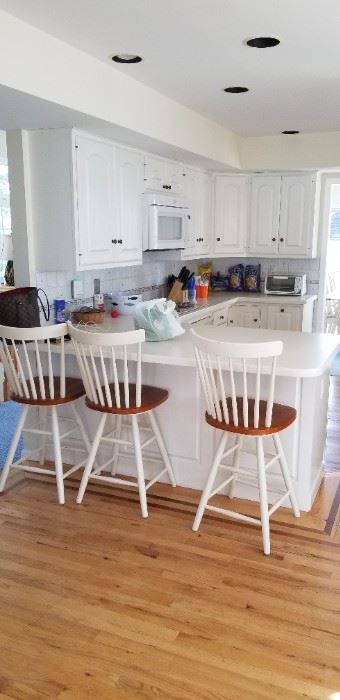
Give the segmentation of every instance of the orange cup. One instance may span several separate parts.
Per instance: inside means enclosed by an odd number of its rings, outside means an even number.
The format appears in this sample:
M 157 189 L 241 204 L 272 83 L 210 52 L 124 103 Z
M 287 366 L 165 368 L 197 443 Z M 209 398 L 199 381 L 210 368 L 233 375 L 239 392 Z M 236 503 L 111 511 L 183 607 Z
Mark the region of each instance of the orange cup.
M 202 299 L 207 298 L 208 294 L 208 289 L 209 289 L 208 285 L 197 285 L 196 288 L 196 297 Z

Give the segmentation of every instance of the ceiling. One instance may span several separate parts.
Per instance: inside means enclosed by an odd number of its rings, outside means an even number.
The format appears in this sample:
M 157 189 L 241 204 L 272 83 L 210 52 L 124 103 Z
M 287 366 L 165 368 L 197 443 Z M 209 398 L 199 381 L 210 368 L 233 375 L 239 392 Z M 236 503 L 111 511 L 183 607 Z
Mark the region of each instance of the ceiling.
M 340 131 L 340 65 L 339 56 L 340 34 L 340 0 L 123 0 L 0 0 L 0 8 L 111 65 L 113 70 L 120 70 L 241 135 L 277 134 L 284 130 L 297 129 L 303 132 Z M 244 40 L 256 36 L 274 36 L 282 40 L 277 48 L 253 49 L 244 45 Z M 120 67 L 110 61 L 112 53 L 138 53 L 144 58 L 143 63 Z M 224 86 L 244 85 L 249 88 L 248 94 L 228 95 L 223 92 Z

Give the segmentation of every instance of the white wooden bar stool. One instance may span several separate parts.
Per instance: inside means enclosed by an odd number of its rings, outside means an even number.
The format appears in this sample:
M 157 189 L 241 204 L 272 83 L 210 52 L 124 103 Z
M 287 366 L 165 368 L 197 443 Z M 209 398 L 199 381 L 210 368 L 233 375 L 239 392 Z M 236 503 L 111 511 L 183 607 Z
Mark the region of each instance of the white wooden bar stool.
M 64 491 L 64 479 L 83 465 L 90 449 L 90 443 L 75 404 L 76 400 L 85 395 L 85 390 L 81 379 L 65 377 L 65 336 L 68 332 L 66 323 L 51 326 L 32 328 L 17 328 L 0 326 L 0 355 L 11 390 L 10 399 L 24 405 L 23 409 L 13 437 L 4 467 L 0 475 L 0 492 L 3 492 L 10 469 L 13 468 L 40 474 L 52 474 L 56 476 L 58 500 L 61 505 L 65 502 Z M 64 473 L 62 458 L 62 444 L 65 439 L 75 435 L 76 431 L 80 433 L 85 449 L 68 445 L 66 449 L 79 451 L 82 455 L 82 461 L 71 467 Z M 40 444 L 30 455 L 30 459 L 39 460 L 40 467 L 27 463 L 27 456 L 13 463 L 14 457 L 21 433 L 35 435 Z M 52 438 L 54 453 L 54 469 L 43 468 L 48 437 Z M 65 427 L 61 433 L 57 408 L 70 404 L 73 416 L 60 418 Z M 38 420 L 25 428 L 29 408 L 39 409 Z M 58 352 L 52 352 L 52 341 L 58 341 Z M 48 414 L 50 414 L 51 428 L 48 428 Z
M 295 516 L 299 517 L 300 513 L 291 478 L 280 440 L 279 433 L 293 423 L 296 418 L 296 410 L 291 407 L 274 403 L 274 392 L 277 357 L 282 353 L 283 345 L 281 341 L 254 343 L 243 343 L 219 341 L 205 338 L 192 329 L 197 364 L 206 404 L 206 412 L 205 416 L 207 423 L 216 429 L 221 430 L 222 434 L 199 505 L 192 529 L 198 531 L 205 509 L 223 514 L 233 518 L 262 526 L 263 548 L 265 554 L 270 554 L 270 537 L 269 518 L 288 497 Z M 236 479 L 251 486 L 257 485 L 259 492 L 261 520 L 234 511 L 214 506 L 207 502 L 230 483 L 229 497 L 233 497 Z M 278 461 L 285 486 L 272 506 L 268 507 L 267 471 Z M 255 475 L 251 471 L 240 467 L 241 452 L 250 452 L 242 448 L 244 439 L 250 436 L 256 439 L 257 478 L 255 482 L 250 479 Z M 269 453 L 270 460 L 265 463 L 263 440 L 264 436 L 272 436 L 274 445 L 274 453 Z M 249 398 L 248 388 L 250 376 L 255 382 L 255 398 Z M 227 477 L 214 487 L 218 469 L 227 472 Z M 226 450 L 229 433 L 237 434 L 236 443 Z M 236 372 L 241 378 L 241 395 L 237 397 L 236 386 Z M 223 460 L 232 454 L 233 459 L 232 465 L 224 464 Z M 261 392 L 261 384 L 268 384 Z M 261 394 L 267 398 L 261 399 Z
M 81 482 L 77 499 L 77 504 L 82 502 L 89 479 L 115 484 L 138 487 L 142 517 L 148 517 L 146 492 L 163 474 L 167 473 L 172 486 L 176 486 L 175 478 L 161 433 L 153 411 L 168 399 L 168 391 L 157 387 L 142 385 L 141 366 L 141 345 L 145 338 L 145 330 L 140 330 L 118 333 L 104 333 L 78 329 L 69 323 L 69 330 L 73 343 L 79 367 L 86 391 L 86 404 L 90 409 L 99 412 L 101 416 Z M 142 450 L 155 441 L 157 442 L 163 465 L 160 471 L 145 485 Z M 137 481 L 122 479 L 115 476 L 119 457 L 119 447 L 132 448 L 136 461 Z M 94 464 L 100 444 L 114 446 L 112 457 L 100 466 Z M 146 414 L 150 422 L 150 428 L 141 427 L 141 430 L 152 434 L 141 442 L 138 418 L 142 414 Z M 109 415 L 116 416 L 115 427 L 104 434 L 105 423 Z M 121 439 L 121 430 L 132 429 L 132 440 Z M 127 350 L 131 345 L 134 362 L 129 362 Z M 160 463 L 156 456 L 148 455 L 148 461 Z M 111 474 L 101 473 L 111 466 Z M 131 422 L 123 424 L 124 417 Z

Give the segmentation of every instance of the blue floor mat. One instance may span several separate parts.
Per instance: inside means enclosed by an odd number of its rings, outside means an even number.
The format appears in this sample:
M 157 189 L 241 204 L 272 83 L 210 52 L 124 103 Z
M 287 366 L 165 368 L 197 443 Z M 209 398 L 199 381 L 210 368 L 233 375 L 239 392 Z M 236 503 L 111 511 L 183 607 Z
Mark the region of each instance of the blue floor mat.
M 0 403 L 0 470 L 4 465 L 7 455 L 22 409 L 20 405 L 11 401 Z M 21 436 L 15 455 L 14 461 L 21 457 L 23 449 L 23 439 Z
M 338 352 L 333 361 L 331 367 L 330 372 L 331 376 L 340 376 L 340 352 Z

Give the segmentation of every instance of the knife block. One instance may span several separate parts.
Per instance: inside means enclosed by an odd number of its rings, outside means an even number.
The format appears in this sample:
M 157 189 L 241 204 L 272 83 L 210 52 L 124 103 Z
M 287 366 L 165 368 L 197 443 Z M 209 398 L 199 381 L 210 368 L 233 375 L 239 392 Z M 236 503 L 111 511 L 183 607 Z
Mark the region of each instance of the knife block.
M 176 280 L 173 285 L 168 295 L 168 299 L 173 301 L 176 303 L 183 303 L 184 299 L 184 294 L 182 286 L 182 283 L 178 280 Z

